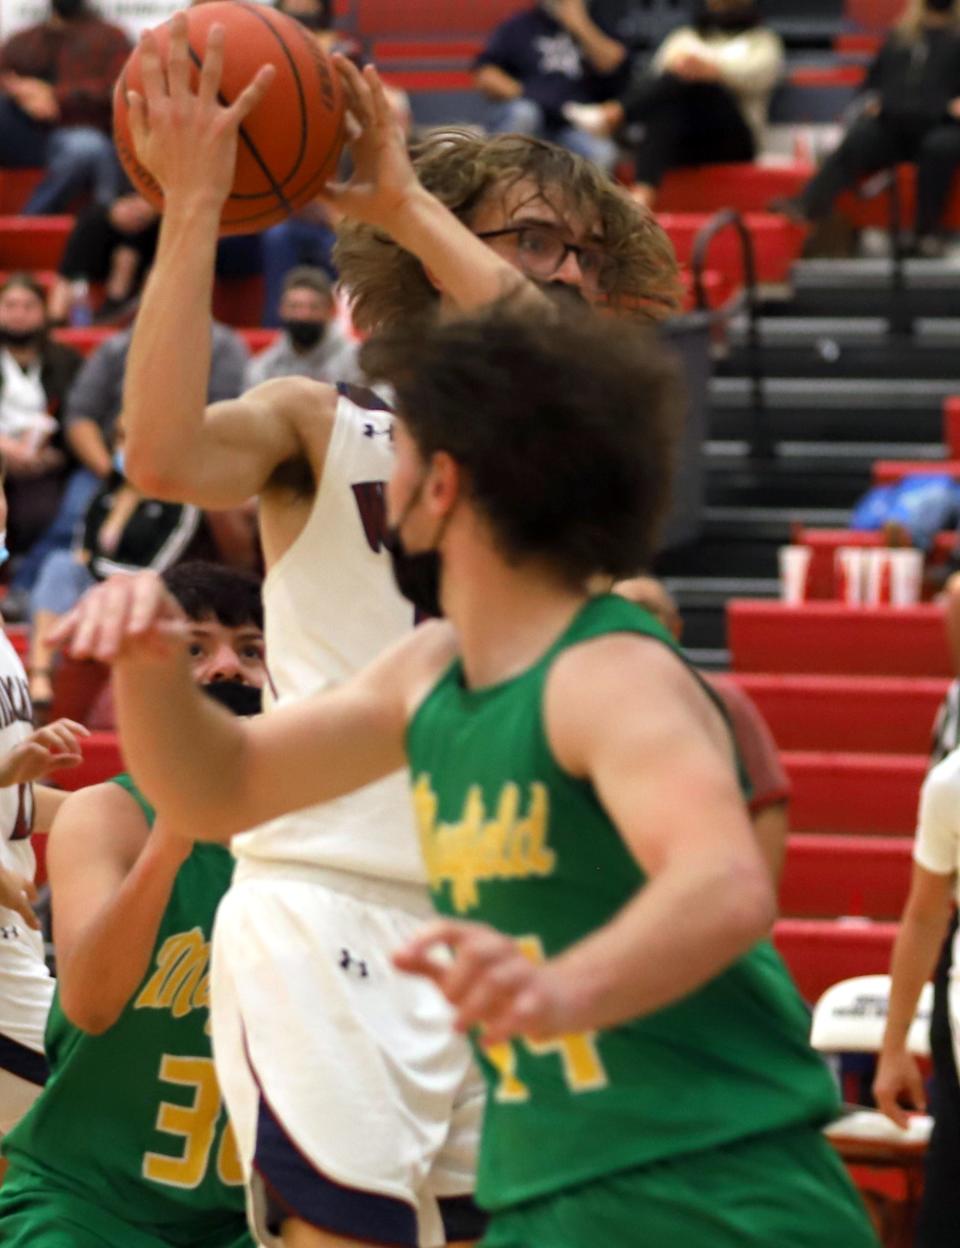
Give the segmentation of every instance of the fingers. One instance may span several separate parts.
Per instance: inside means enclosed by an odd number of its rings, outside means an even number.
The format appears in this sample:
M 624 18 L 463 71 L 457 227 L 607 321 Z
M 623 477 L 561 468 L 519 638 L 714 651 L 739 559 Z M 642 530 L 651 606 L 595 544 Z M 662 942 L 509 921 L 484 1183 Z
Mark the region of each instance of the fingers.
M 166 69 L 168 89 L 171 100 L 179 102 L 185 99 L 190 93 L 190 84 L 191 66 L 188 43 L 186 18 L 183 12 L 177 12 L 171 20 L 169 25 L 170 35 Z
M 395 116 L 387 98 L 382 81 L 373 65 L 367 65 L 362 73 L 369 90 L 375 124 L 379 126 L 392 127 L 395 122 Z
M 139 152 L 142 148 L 147 132 L 147 116 L 145 99 L 138 93 L 130 89 L 126 94 L 128 109 L 128 122 L 135 149 Z
M 334 65 L 340 76 L 344 91 L 347 108 L 362 129 L 366 129 L 375 121 L 375 110 L 369 83 L 351 61 L 338 53 L 332 58 Z
M 266 94 L 275 77 L 276 71 L 275 66 L 269 64 L 261 67 L 254 78 L 240 94 L 229 108 L 228 113 L 238 126 L 258 105 Z
M 217 102 L 222 79 L 225 38 L 225 28 L 219 23 L 212 26 L 209 33 L 199 83 L 198 96 L 202 105 L 211 106 Z
M 162 59 L 157 41 L 152 32 L 148 31 L 142 36 L 140 46 L 141 51 L 140 62 L 142 82 L 148 111 L 159 107 L 167 97 L 167 82 Z

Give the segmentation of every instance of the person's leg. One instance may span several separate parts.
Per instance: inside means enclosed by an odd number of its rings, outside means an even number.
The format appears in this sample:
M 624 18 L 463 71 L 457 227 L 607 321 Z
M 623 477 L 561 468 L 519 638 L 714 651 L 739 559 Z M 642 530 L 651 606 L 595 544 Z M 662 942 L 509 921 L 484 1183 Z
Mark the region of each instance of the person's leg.
M 28 590 L 32 589 L 44 560 L 53 550 L 69 550 L 76 527 L 82 519 L 91 500 L 100 484 L 100 479 L 86 467 L 78 467 L 69 477 L 60 502 L 59 510 L 50 525 L 24 557 L 11 582 L 11 587 L 18 590 Z
M 491 106 L 486 118 L 487 129 L 491 133 L 515 133 L 536 137 L 544 135 L 545 120 L 543 110 L 533 101 L 524 97 L 520 97 L 516 99 L 499 102 Z
M 47 145 L 46 176 L 33 193 L 24 209 L 24 215 L 41 215 L 62 210 L 81 189 L 90 189 L 97 202 L 110 203 L 119 192 L 121 179 L 112 141 L 108 136 L 91 127 L 62 127 L 52 132 Z
M 935 127 L 926 134 L 920 143 L 917 161 L 917 207 L 916 234 L 919 239 L 933 237 L 941 232 L 944 215 L 957 170 L 960 165 L 960 125 L 951 123 Z
M 0 166 L 12 168 L 30 168 L 43 166 L 46 162 L 47 145 L 50 134 L 49 129 L 28 117 L 8 96 L 0 94 Z
M 799 196 L 797 202 L 808 219 L 814 221 L 822 219 L 828 215 L 841 192 L 853 186 L 860 178 L 896 163 L 902 153 L 901 137 L 880 118 L 866 117 L 854 123 L 838 147 L 824 162 L 820 169 Z
M 50 634 L 58 621 L 79 599 L 93 583 L 93 578 L 70 550 L 54 550 L 44 561 L 31 596 L 31 611 L 32 621 L 28 667 L 31 698 L 36 710 L 49 707 L 53 699 L 53 661 L 57 650 L 49 644 Z
M 592 162 L 607 172 L 612 172 L 616 165 L 619 157 L 619 148 L 616 142 L 611 139 L 593 135 L 570 125 L 565 125 L 550 131 L 549 136 L 552 141 Z
M 731 92 L 722 85 L 706 83 L 689 84 L 681 96 L 679 106 L 684 123 L 680 135 L 680 149 L 676 155 L 677 165 L 696 165 L 726 163 L 744 163 L 756 159 L 756 146 L 754 136 Z

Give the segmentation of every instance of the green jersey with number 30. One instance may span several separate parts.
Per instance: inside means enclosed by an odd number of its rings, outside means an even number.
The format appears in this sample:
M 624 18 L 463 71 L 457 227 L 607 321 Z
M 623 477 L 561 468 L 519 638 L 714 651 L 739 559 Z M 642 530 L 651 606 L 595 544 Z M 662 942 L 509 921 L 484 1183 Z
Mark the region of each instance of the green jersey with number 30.
M 807 1043 L 808 1017 L 785 968 L 765 941 L 704 987 L 668 1008 L 608 1030 L 563 1036 L 544 1043 L 522 1040 L 477 1051 L 490 1087 L 476 1194 L 483 1205 L 494 1210 L 623 1170 L 713 1149 L 730 1142 L 803 1124 L 820 1125 L 836 1114 L 838 1105 L 832 1079 Z M 607 634 L 633 632 L 673 643 L 648 613 L 615 596 L 590 600 L 541 660 L 516 678 L 474 692 L 466 689 L 461 664 L 455 661 L 422 704 L 409 726 L 408 746 L 418 826 L 435 905 L 450 916 L 486 922 L 514 937 L 533 960 L 557 954 L 610 921 L 646 884 L 643 873 L 589 784 L 566 773 L 552 756 L 542 719 L 543 691 L 552 663 L 567 648 Z
M 68 1022 L 56 995 L 47 1023 L 46 1046 L 51 1075 L 42 1094 L 2 1145 L 11 1166 L 2 1193 L 4 1202 L 35 1191 L 77 1196 L 172 1245 L 246 1244 L 242 1174 L 214 1070 L 209 1029 L 209 954 L 214 914 L 232 876 L 233 860 L 226 848 L 199 843 L 179 870 L 158 933 L 147 974 L 113 1026 L 100 1035 L 89 1035 Z M 131 793 L 152 825 L 154 814 L 126 776 L 115 781 Z

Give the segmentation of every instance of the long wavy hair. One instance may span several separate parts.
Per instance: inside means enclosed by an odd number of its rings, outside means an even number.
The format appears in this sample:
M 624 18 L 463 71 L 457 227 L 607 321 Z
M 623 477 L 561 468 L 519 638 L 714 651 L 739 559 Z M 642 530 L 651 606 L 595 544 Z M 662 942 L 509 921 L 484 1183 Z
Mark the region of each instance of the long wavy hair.
M 904 42 L 913 42 L 918 39 L 924 27 L 927 10 L 925 0 L 907 0 L 904 10 L 894 29 Z M 954 0 L 952 16 L 955 25 L 960 26 L 960 0 Z
M 501 192 L 522 181 L 528 181 L 564 215 L 572 213 L 596 221 L 613 268 L 605 302 L 613 313 L 639 320 L 660 320 L 678 311 L 682 290 L 672 243 L 652 215 L 590 162 L 549 142 L 520 135 L 479 136 L 470 131 L 445 129 L 432 132 L 414 149 L 413 160 L 422 184 L 468 225 L 481 202 L 494 187 Z M 423 316 L 438 308 L 440 297 L 417 259 L 381 232 L 362 224 L 342 223 L 333 255 L 352 305 L 355 323 L 365 331 Z

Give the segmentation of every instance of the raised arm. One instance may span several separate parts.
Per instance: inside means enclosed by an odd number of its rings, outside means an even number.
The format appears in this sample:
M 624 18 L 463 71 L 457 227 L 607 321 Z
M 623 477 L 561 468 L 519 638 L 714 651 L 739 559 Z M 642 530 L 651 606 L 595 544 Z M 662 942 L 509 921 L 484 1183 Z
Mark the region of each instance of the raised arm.
M 190 842 L 169 836 L 158 823 L 151 832 L 143 810 L 131 795 L 116 784 L 97 785 L 71 795 L 56 818 L 47 851 L 58 960 L 58 978 L 61 1003 L 68 1018 L 83 1030 L 96 1035 L 108 1029 L 116 1020 L 146 974 L 159 927 L 179 868 L 189 851 Z
M 404 737 L 410 701 L 448 658 L 448 650 L 436 651 L 436 630 L 420 628 L 358 676 L 337 689 L 252 720 L 237 719 L 201 693 L 191 679 L 186 651 L 185 616 L 154 573 L 116 577 L 90 592 L 58 628 L 57 638 L 75 658 L 94 658 L 114 665 L 114 691 L 124 752 L 139 787 L 166 821 L 200 839 L 219 841 L 278 816 L 344 794 L 400 769 L 405 762 Z
M 720 717 L 679 661 L 657 642 L 617 635 L 577 648 L 562 657 L 551 674 L 544 703 L 547 728 L 556 760 L 571 774 L 588 780 L 649 881 L 610 922 L 539 968 L 528 963 L 508 938 L 476 924 L 439 923 L 399 957 L 398 965 L 436 978 L 460 1010 L 457 1025 L 465 1029 L 482 1022 L 492 1043 L 520 1033 L 535 1038 L 611 1026 L 663 1008 L 709 982 L 767 934 L 776 907 L 770 877 L 754 839 Z M 439 940 L 452 944 L 463 964 L 439 967 L 430 958 L 430 946 Z

